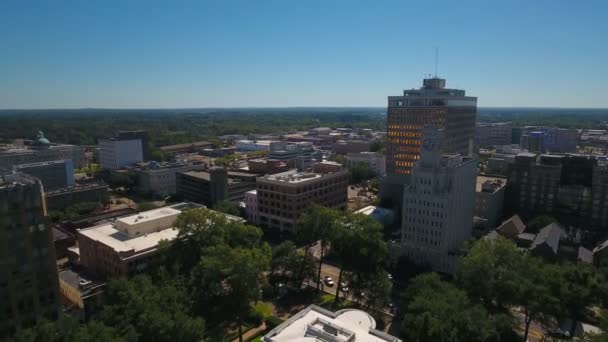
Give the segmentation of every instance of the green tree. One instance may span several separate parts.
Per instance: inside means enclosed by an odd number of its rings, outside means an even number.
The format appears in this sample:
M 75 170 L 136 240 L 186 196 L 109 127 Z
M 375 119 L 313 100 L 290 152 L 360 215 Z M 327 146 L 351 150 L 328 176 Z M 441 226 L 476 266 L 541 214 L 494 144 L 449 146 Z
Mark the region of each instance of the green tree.
M 557 219 L 549 215 L 539 215 L 529 221 L 527 225 L 527 229 L 526 230 L 531 233 L 537 233 L 543 228 L 552 223 L 558 222 Z
M 338 211 L 324 207 L 315 204 L 311 204 L 301 217 L 299 226 L 300 228 L 298 233 L 301 241 L 320 241 L 321 247 L 321 254 L 318 261 L 317 276 L 317 290 L 320 291 L 321 277 L 321 269 L 325 256 L 325 252 L 336 230 L 336 223 L 341 214 Z
M 553 284 L 557 287 L 558 291 L 556 295 L 559 299 L 560 309 L 560 316 L 563 318 L 570 318 L 573 322 L 572 329 L 587 316 L 589 307 L 605 302 L 606 286 L 606 279 L 602 273 L 597 270 L 594 266 L 586 264 L 574 264 L 568 263 L 566 264 L 549 266 L 555 270 L 552 273 Z M 574 331 L 570 331 L 571 337 Z
M 223 213 L 235 216 L 239 216 L 240 214 L 240 210 L 238 204 L 235 203 L 227 200 L 223 200 L 216 203 L 213 209 Z
M 65 317 L 60 320 L 52 322 L 46 321 L 42 321 L 32 328 L 21 330 L 14 336 L 14 342 L 62 342 L 66 341 L 81 342 L 115 342 L 138 341 L 138 335 L 131 326 L 126 333 L 120 333 L 112 327 L 107 326 L 98 321 L 92 321 L 85 324 L 80 324 L 75 318 Z
M 371 168 L 368 163 L 359 163 L 350 169 L 351 174 L 350 175 L 350 180 L 351 184 L 357 184 L 363 181 L 371 179 L 375 176 L 375 172 Z
M 265 272 L 269 269 L 271 254 L 270 249 L 266 244 L 259 248 L 243 248 L 239 247 L 233 248 L 224 244 L 218 246 L 210 247 L 193 271 L 191 280 L 200 304 L 206 305 L 221 303 L 224 309 L 229 309 L 232 317 L 236 317 L 239 331 L 239 340 L 242 341 L 242 328 L 243 320 L 249 312 L 251 303 L 260 299 L 260 294 L 263 286 L 266 282 Z
M 457 270 L 457 280 L 461 287 L 467 291 L 473 300 L 481 300 L 487 308 L 494 307 L 499 310 L 504 310 L 505 305 L 510 303 L 516 295 L 519 280 L 521 260 L 522 256 L 513 242 L 504 238 L 500 237 L 495 240 L 480 240 L 473 244 L 466 255 L 461 258 Z
M 284 242 L 276 246 L 272 249 L 272 257 L 269 277 L 269 281 L 276 286 L 279 282 L 286 283 L 291 283 L 295 286 L 299 287 L 303 280 L 310 277 L 314 277 L 315 269 L 315 265 L 314 261 L 309 255 L 305 255 L 298 250 L 292 241 L 284 241 Z M 302 272 L 302 266 L 304 263 L 304 269 Z
M 338 283 L 342 282 L 343 274 L 345 270 L 356 273 L 360 273 L 368 275 L 373 274 L 378 274 L 384 262 L 387 255 L 387 247 L 383 237 L 383 228 L 379 223 L 368 216 L 360 214 L 347 214 L 339 218 L 334 226 L 334 232 L 330 239 L 332 249 L 338 257 L 340 269 Z M 337 285 L 335 301 L 339 301 L 340 286 Z
M 493 321 L 497 318 L 492 318 L 482 305 L 476 304 L 471 302 L 464 291 L 447 282 L 442 281 L 436 273 L 426 273 L 415 278 L 407 291 L 409 297 L 406 303 L 407 312 L 403 321 L 401 329 L 403 335 L 407 340 L 424 342 L 439 341 L 484 341 L 495 340 L 500 333 Z
M 124 334 L 128 333 L 133 327 L 142 341 L 202 341 L 204 336 L 204 321 L 192 315 L 192 301 L 183 283 L 179 280 L 165 280 L 156 286 L 148 276 L 139 275 L 129 279 L 119 279 L 111 281 L 107 292 L 106 303 L 98 317 L 100 321 Z

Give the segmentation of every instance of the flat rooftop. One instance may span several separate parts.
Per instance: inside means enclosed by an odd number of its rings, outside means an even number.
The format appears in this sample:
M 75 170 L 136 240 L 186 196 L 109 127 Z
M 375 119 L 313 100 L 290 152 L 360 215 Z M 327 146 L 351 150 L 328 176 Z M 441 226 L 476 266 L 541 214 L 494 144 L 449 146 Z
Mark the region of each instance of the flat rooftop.
M 318 341 L 341 342 L 355 341 L 360 342 L 401 342 L 398 338 L 375 329 L 376 323 L 372 316 L 363 311 L 354 309 L 349 309 L 333 312 L 314 305 L 312 305 L 298 313 L 272 330 L 263 337 L 263 341 L 270 342 L 297 341 Z
M 99 242 L 111 248 L 118 253 L 124 253 L 128 257 L 142 253 L 155 248 L 161 240 L 166 240 L 170 241 L 176 238 L 178 234 L 178 230 L 174 228 L 174 224 L 179 214 L 184 210 L 195 207 L 204 208 L 203 206 L 198 206 L 187 203 L 181 203 L 168 207 L 164 207 L 116 219 L 114 222 L 110 222 L 88 228 L 80 229 L 78 233 L 88 238 Z M 227 219 L 233 221 L 243 221 L 242 218 L 225 214 Z
M 483 184 L 488 181 L 499 183 L 497 182 L 502 182 L 501 186 L 497 184 L 497 188 L 499 188 L 506 185 L 507 181 L 505 178 L 499 177 L 479 176 L 478 174 L 476 181 L 476 192 L 481 192 Z
M 269 175 L 263 177 L 261 178 L 266 179 L 272 181 L 294 184 L 305 182 L 320 178 L 324 175 L 323 174 L 308 172 L 299 172 L 296 170 L 291 170 L 285 172 Z

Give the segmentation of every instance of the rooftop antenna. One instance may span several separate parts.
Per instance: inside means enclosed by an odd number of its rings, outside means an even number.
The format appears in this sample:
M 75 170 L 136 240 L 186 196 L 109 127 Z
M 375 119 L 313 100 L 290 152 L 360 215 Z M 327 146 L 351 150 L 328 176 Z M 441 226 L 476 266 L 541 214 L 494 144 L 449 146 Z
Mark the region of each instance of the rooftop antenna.
M 438 47 L 435 47 L 435 78 L 438 78 Z

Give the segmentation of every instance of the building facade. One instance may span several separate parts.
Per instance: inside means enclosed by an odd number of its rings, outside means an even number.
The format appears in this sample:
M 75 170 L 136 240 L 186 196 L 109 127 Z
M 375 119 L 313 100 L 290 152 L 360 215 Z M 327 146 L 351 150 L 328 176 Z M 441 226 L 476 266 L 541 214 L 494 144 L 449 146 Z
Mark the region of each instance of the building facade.
M 122 168 L 143 161 L 143 155 L 142 140 L 136 139 L 125 140 L 116 138 L 110 138 L 108 139 L 100 139 L 99 142 L 100 153 L 99 151 L 100 164 L 102 168 L 113 170 Z
M 501 123 L 478 123 L 476 127 L 476 141 L 478 146 L 485 147 L 505 145 L 511 144 L 512 134 L 512 124 L 508 122 L 503 122 Z
M 74 168 L 81 168 L 85 163 L 84 148 L 75 145 L 59 144 L 55 144 L 46 139 L 43 132 L 38 132 L 36 138 L 30 146 L 23 146 L 19 147 L 13 146 L 9 146 L 0 150 L 0 170 L 10 170 L 16 165 L 44 162 L 59 160 L 71 160 Z
M 456 153 L 466 156 L 475 152 L 474 147 L 477 104 L 477 97 L 465 96 L 465 90 L 445 88 L 446 81 L 437 77 L 423 80 L 423 86 L 419 89 L 405 90 L 401 96 L 388 96 L 387 121 L 387 131 L 386 176 L 381 191 L 382 203 L 392 203 L 395 208 L 402 208 L 403 189 L 409 182 L 411 175 L 412 169 L 420 159 L 421 151 L 422 130 L 425 125 L 432 124 L 444 130 L 445 138 L 444 153 Z
M 225 200 L 235 202 L 239 202 L 244 200 L 246 192 L 256 188 L 256 178 L 258 175 L 249 173 L 228 171 L 221 167 L 215 167 L 207 171 L 189 171 L 176 173 L 176 193 L 185 200 L 206 205 L 212 207 L 217 203 Z
M 384 176 L 386 173 L 386 158 L 383 154 L 376 152 L 363 152 L 359 153 L 348 153 L 346 157 L 347 167 L 350 169 L 358 166 L 362 164 L 366 164 L 377 176 Z
M 475 200 L 475 216 L 486 220 L 486 228 L 491 228 L 497 226 L 501 221 L 503 210 L 504 200 L 506 188 L 506 179 L 504 178 L 480 176 L 477 176 Z
M 120 131 L 118 134 L 118 139 L 123 140 L 140 140 L 142 148 L 142 157 L 144 161 L 152 160 L 151 155 L 150 148 L 149 135 L 147 131 L 143 130 L 137 130 L 135 131 Z
M 257 190 L 251 190 L 245 193 L 245 206 L 246 218 L 248 222 L 255 225 L 259 224 L 259 212 L 258 207 Z
M 74 173 L 72 161 L 68 159 L 69 160 L 60 160 L 18 165 L 14 166 L 14 169 L 19 172 L 25 173 L 37 178 L 41 181 L 45 191 L 53 190 L 59 188 L 74 186 Z
M 301 215 L 311 203 L 314 203 L 342 211 L 346 209 L 349 173 L 344 170 L 325 174 L 317 173 L 302 173 L 295 170 L 257 178 L 257 189 L 259 224 L 265 228 L 295 233 L 297 229 L 297 223 Z
M 46 212 L 42 185 L 36 178 L 23 174 L 0 175 L 0 339 L 4 340 L 20 328 L 33 326 L 43 319 L 56 320 L 60 311 L 57 271 L 52 231 Z
M 411 183 L 404 189 L 402 214 L 401 245 L 403 253 L 416 263 L 429 266 L 435 271 L 452 274 L 454 270 L 456 261 L 464 242 L 471 238 L 474 212 L 477 163 L 475 159 L 463 157 L 455 154 L 443 155 L 441 151 L 443 132 L 435 127 L 425 127 L 422 145 L 422 157 L 412 170 Z
M 59 188 L 45 192 L 46 203 L 48 210 L 64 210 L 68 207 L 76 204 L 88 202 L 103 203 L 109 199 L 109 191 L 108 187 L 105 183 L 97 182 L 92 182 L 63 188 Z
M 166 163 L 150 162 L 148 165 L 134 168 L 134 172 L 137 177 L 137 191 L 142 194 L 151 194 L 161 196 L 173 195 L 177 192 L 176 179 L 176 174 L 179 172 L 183 172 L 191 170 L 202 169 L 202 166 L 189 165 L 185 163 Z

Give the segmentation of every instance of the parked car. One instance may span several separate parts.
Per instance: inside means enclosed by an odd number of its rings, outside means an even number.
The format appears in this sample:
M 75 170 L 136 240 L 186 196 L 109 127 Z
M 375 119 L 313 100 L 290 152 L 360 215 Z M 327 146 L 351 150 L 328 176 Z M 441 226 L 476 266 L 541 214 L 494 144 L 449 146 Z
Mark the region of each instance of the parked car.
M 334 281 L 333 280 L 330 276 L 326 276 L 324 279 L 324 282 L 327 286 L 332 287 L 334 285 Z
M 340 285 L 340 290 L 343 292 L 348 292 L 349 290 L 348 285 L 349 284 L 345 282 L 341 282 Z

